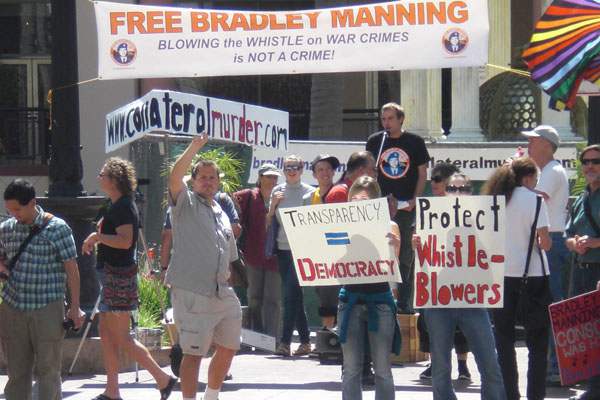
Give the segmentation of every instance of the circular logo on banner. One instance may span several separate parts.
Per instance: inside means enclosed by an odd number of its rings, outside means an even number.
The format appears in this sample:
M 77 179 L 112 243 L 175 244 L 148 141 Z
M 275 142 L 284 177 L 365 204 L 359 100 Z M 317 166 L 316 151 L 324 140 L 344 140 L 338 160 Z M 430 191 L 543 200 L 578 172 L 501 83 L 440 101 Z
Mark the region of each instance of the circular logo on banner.
M 111 47 L 111 54 L 113 61 L 122 66 L 126 66 L 131 64 L 135 59 L 137 55 L 137 49 L 133 42 L 128 40 L 122 39 L 114 42 Z
M 382 153 L 380 161 L 380 171 L 387 177 L 393 179 L 398 179 L 405 176 L 410 166 L 410 159 L 407 153 L 402 148 L 390 148 Z
M 453 28 L 446 31 L 443 36 L 442 42 L 445 49 L 449 54 L 455 55 L 461 53 L 466 47 L 469 41 L 468 35 L 462 30 L 458 28 Z

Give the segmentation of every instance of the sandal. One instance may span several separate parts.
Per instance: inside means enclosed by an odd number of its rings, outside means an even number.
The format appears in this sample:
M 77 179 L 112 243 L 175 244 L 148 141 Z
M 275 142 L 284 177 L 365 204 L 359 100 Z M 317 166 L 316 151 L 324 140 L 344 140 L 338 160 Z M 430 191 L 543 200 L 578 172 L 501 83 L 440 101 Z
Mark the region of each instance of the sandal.
M 169 381 L 166 386 L 162 389 L 160 389 L 161 398 L 159 399 L 163 400 L 167 400 L 169 397 L 174 387 L 177 382 L 177 378 L 173 377 L 170 377 Z
M 108 396 L 104 394 L 100 394 L 92 399 L 93 400 L 122 400 L 122 398 L 114 398 L 108 397 Z

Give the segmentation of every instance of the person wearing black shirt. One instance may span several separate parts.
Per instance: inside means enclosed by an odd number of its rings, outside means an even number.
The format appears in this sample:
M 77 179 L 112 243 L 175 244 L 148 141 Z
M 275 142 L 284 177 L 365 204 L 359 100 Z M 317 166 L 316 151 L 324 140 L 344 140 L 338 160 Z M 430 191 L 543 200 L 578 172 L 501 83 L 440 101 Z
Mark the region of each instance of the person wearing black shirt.
M 430 159 L 424 140 L 420 136 L 404 131 L 402 127 L 405 116 L 403 108 L 398 103 L 386 103 L 381 110 L 381 122 L 384 130 L 373 134 L 367 139 L 366 150 L 372 153 L 377 162 L 378 180 L 383 195 L 387 196 L 397 204 L 397 211 L 393 219 L 398 224 L 402 237 L 412 237 L 415 214 L 415 199 L 422 194 L 426 184 L 427 164 Z M 412 312 L 412 282 L 414 278 L 414 253 L 411 247 L 410 241 L 403 241 L 401 245 L 400 258 L 400 269 L 403 282 L 399 286 L 399 297 L 398 306 L 402 312 Z
M 119 365 L 119 351 L 129 352 L 142 367 L 148 370 L 155 380 L 160 391 L 161 400 L 168 398 L 177 380 L 163 372 L 145 347 L 129 335 L 130 312 L 138 308 L 137 268 L 136 247 L 139 229 L 139 217 L 133 198 L 136 185 L 135 170 L 130 162 L 119 158 L 109 158 L 98 175 L 101 190 L 110 198 L 110 204 L 103 217 L 98 223 L 98 231 L 90 234 L 83 243 L 82 254 L 91 254 L 97 245 L 97 261 L 103 264 L 103 285 L 99 307 L 100 315 L 99 325 L 104 363 L 107 376 L 107 382 L 104 393 L 98 396 L 93 400 L 107 400 L 120 399 L 118 379 Z

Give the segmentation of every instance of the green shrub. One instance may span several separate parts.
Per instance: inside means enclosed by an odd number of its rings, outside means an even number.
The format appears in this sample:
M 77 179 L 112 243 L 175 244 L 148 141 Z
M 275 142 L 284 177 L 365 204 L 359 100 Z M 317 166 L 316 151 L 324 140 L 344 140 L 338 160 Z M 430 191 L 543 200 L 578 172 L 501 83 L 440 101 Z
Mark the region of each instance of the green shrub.
M 170 306 L 168 292 L 167 288 L 161 283 L 158 280 L 150 278 L 144 275 L 140 274 L 138 280 L 139 309 L 138 326 L 143 327 L 157 327 L 161 325 L 162 314 L 164 306 L 164 312 Z

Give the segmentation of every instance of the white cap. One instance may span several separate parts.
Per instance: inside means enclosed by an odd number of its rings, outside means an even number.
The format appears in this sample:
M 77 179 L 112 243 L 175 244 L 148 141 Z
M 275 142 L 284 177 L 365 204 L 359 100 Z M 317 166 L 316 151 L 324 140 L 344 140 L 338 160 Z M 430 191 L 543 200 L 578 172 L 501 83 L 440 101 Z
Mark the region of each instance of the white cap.
M 560 144 L 560 140 L 559 135 L 555 128 L 551 126 L 547 125 L 538 125 L 534 130 L 530 131 L 525 131 L 521 132 L 523 136 L 530 137 L 541 137 L 547 140 L 553 144 L 558 148 Z

